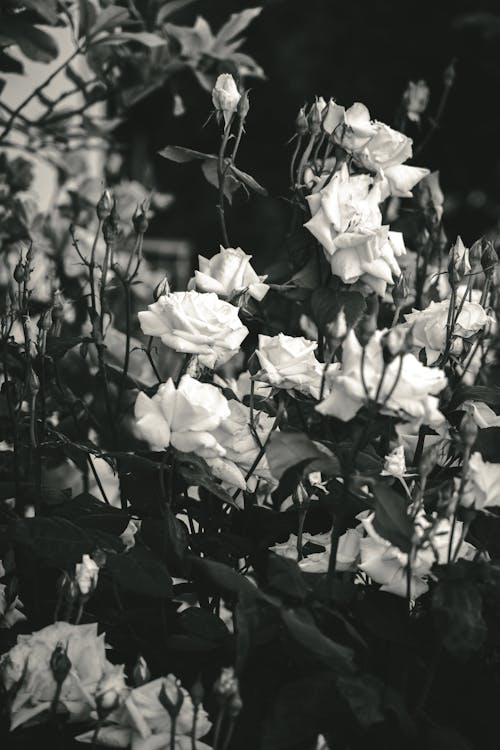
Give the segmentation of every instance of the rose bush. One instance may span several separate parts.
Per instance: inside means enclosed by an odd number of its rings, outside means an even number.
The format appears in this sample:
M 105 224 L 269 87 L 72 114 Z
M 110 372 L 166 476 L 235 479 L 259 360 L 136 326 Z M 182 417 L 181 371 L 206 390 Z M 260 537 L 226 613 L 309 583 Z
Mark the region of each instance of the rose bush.
M 30 187 L 31 173 L 24 162 L 0 154 L 0 248 L 10 270 L 0 276 L 0 558 L 0 683 L 5 711 L 0 713 L 0 733 L 7 747 L 73 746 L 73 740 L 134 750 L 334 750 L 459 747 L 484 750 L 496 735 L 495 688 L 500 678 L 500 594 L 498 520 L 500 485 L 498 357 L 498 245 L 493 230 L 467 248 L 460 239 L 450 244 L 443 219 L 455 202 L 444 200 L 438 173 L 407 163 L 414 151 L 426 163 L 426 146 L 438 124 L 453 82 L 453 66 L 446 71 L 442 104 L 427 116 L 429 92 L 425 82 L 411 83 L 403 94 L 393 127 L 372 118 L 363 103 L 345 107 L 319 96 L 298 111 L 290 146 L 290 195 L 279 203 L 287 228 L 277 221 L 255 259 L 236 244 L 249 217 L 253 192 L 263 204 L 268 190 L 247 170 L 242 145 L 252 122 L 246 76 L 263 74 L 241 50 L 242 33 L 260 8 L 234 13 L 216 34 L 202 17 L 191 27 L 172 24 L 169 17 L 190 3 L 162 3 L 143 16 L 144 4 L 81 1 L 71 29 L 97 76 L 102 57 L 107 91 L 125 57 L 148 90 L 170 70 L 191 71 L 213 97 L 205 133 L 217 141 L 208 153 L 169 143 L 159 154 L 176 165 L 197 162 L 213 193 L 222 246 L 208 247 L 194 269 L 155 257 L 156 243 L 148 244 L 151 207 L 161 209 L 148 190 L 124 178 L 125 164 L 113 149 L 115 123 L 106 123 L 107 167 L 97 179 L 88 178 L 84 153 L 56 159 L 61 178 L 53 205 L 44 216 L 22 192 Z M 32 47 L 46 33 L 29 19 L 63 24 L 62 4 L 28 3 L 1 16 L 19 31 L 27 22 Z M 89 122 L 44 117 L 29 127 L 52 146 L 87 132 Z M 3 109 L 0 141 L 25 131 L 18 110 Z M 185 107 L 177 87 L 172 88 L 176 117 Z

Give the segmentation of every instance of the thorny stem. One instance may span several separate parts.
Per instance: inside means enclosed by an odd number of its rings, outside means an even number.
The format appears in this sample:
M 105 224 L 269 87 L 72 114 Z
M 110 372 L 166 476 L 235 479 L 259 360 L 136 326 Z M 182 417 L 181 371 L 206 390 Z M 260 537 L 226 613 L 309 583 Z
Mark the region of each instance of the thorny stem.
M 452 87 L 454 83 L 454 70 L 455 58 L 453 58 L 448 68 L 452 74 L 446 76 L 442 95 L 435 116 L 431 121 L 431 126 L 426 135 L 415 150 L 414 157 L 415 158 L 422 152 L 429 142 L 437 129 L 440 127 L 441 122 Z
M 278 407 L 275 420 L 256 457 L 245 477 L 245 482 L 247 482 L 264 456 L 266 448 L 273 433 L 279 425 L 282 417 L 286 410 L 287 396 L 286 392 L 284 393 L 280 393 L 278 399 Z M 233 494 L 232 499 L 236 500 L 242 490 L 238 488 Z
M 224 246 L 229 247 L 229 241 L 225 217 L 224 203 L 225 199 L 225 195 L 224 191 L 226 174 L 228 168 L 232 162 L 231 158 L 227 164 L 225 164 L 225 154 L 228 142 L 231 132 L 231 126 L 234 116 L 234 114 L 225 126 L 217 163 L 217 169 L 219 189 L 219 195 L 218 210 Z
M 455 551 L 453 551 L 453 544 L 457 521 L 458 510 L 460 507 L 464 492 L 467 479 L 468 469 L 471 452 L 471 445 L 465 445 L 464 447 L 462 468 L 460 482 L 456 504 L 454 508 L 448 550 L 448 563 L 454 562 L 456 556 L 459 552 L 462 540 L 461 539 Z

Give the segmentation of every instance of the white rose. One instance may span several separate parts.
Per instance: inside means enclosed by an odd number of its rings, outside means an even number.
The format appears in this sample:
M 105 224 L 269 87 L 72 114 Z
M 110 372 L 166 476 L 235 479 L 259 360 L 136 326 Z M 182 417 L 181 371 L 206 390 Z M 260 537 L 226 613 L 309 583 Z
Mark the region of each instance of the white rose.
M 425 367 L 413 354 L 408 353 L 396 358 L 388 364 L 384 364 L 381 341 L 384 331 L 376 331 L 366 346 L 363 364 L 363 373 L 364 385 L 361 375 L 361 367 L 363 350 L 354 332 L 350 331 L 343 344 L 342 368 L 330 376 L 330 394 L 316 408 L 320 413 L 334 416 L 344 421 L 352 419 L 366 401 L 376 399 L 385 414 L 396 414 L 405 420 L 410 420 L 417 424 L 430 424 L 442 422 L 444 418 L 438 409 L 438 400 L 436 396 L 446 385 L 447 381 L 444 372 L 436 368 Z
M 182 452 L 196 452 L 204 458 L 223 456 L 225 451 L 212 434 L 222 420 L 230 416 L 230 410 L 226 399 L 215 386 L 197 381 L 188 375 L 184 375 L 176 389 L 172 379 L 161 385 L 156 394 L 151 398 L 141 391 L 138 395 L 135 406 L 135 414 L 139 431 L 155 450 L 163 450 L 170 445 Z
M 241 248 L 221 248 L 220 252 L 210 259 L 198 255 L 199 270 L 195 271 L 195 277 L 191 280 L 189 288 L 195 288 L 202 292 L 213 292 L 222 298 L 229 299 L 235 295 L 247 290 L 250 296 L 259 301 L 263 299 L 269 289 L 268 285 L 264 283 L 266 276 L 258 276 L 250 264 L 252 256 L 245 254 Z
M 304 572 L 315 573 L 326 573 L 328 569 L 331 547 L 331 531 L 314 535 L 307 533 L 303 533 L 302 542 L 304 548 L 308 544 L 323 548 L 323 551 L 312 551 L 306 552 L 305 557 L 297 563 Z M 348 571 L 353 569 L 359 556 L 361 535 L 360 529 L 349 529 L 339 538 L 337 551 L 336 566 L 336 571 Z M 298 560 L 297 536 L 292 533 L 286 542 L 277 544 L 269 549 L 279 555 L 291 559 Z
M 401 233 L 390 232 L 387 226 L 383 226 L 379 203 L 381 199 L 380 184 L 373 184 L 373 178 L 368 175 L 351 176 L 345 163 L 325 187 L 307 198 L 312 216 L 304 225 L 322 245 L 333 274 L 337 275 L 346 283 L 353 283 L 360 280 L 368 284 L 378 293 L 383 294 L 387 283 L 393 283 L 393 277 L 401 274 L 396 258 L 406 252 Z
M 334 140 L 346 150 L 350 152 L 356 152 L 363 148 L 377 132 L 376 126 L 370 119 L 370 114 L 366 106 L 356 101 L 351 107 L 346 110 L 342 107 L 332 108 L 331 123 L 328 127 L 333 127 L 334 124 L 333 134 Z M 340 123 L 335 122 L 339 119 Z
M 259 334 L 259 347 L 256 352 L 261 368 L 255 376 L 256 380 L 264 381 L 275 387 L 287 390 L 296 390 L 309 395 L 316 399 L 319 398 L 324 367 L 313 354 L 317 348 L 317 343 L 302 337 L 292 337 L 281 333 L 273 337 Z M 333 369 L 330 365 L 329 372 Z
M 76 564 L 75 569 L 75 579 L 81 594 L 85 596 L 91 593 L 96 588 L 99 574 L 99 567 L 95 561 L 88 555 L 84 553 L 81 563 Z
M 245 480 L 246 475 L 252 467 L 260 451 L 260 446 L 265 443 L 273 427 L 274 419 L 262 411 L 253 410 L 253 421 L 254 433 L 250 427 L 250 408 L 233 399 L 228 402 L 230 410 L 230 416 L 221 422 L 220 426 L 214 430 L 213 434 L 218 443 L 225 449 L 225 456 L 207 460 L 214 474 L 224 482 L 243 490 L 247 489 L 254 490 L 259 479 L 263 480 L 274 487 L 276 483 L 270 470 L 265 453 L 254 468 L 252 476 Z M 256 441 L 255 434 L 259 438 L 260 444 Z
M 223 364 L 238 352 L 241 343 L 248 333 L 248 329 L 240 321 L 237 308 L 227 302 L 220 300 L 215 293 L 201 293 L 193 290 L 186 292 L 177 292 L 162 296 L 154 303 L 148 306 L 148 310 L 137 313 L 141 327 L 146 335 L 159 336 L 164 344 L 179 352 L 199 355 L 200 363 L 210 368 Z
M 475 401 L 466 401 L 462 404 L 461 408 L 472 416 L 476 424 L 480 429 L 484 428 L 500 426 L 500 418 L 486 403 Z
M 462 500 L 462 505 L 471 506 L 479 510 L 491 507 L 496 507 L 500 506 L 500 464 L 484 461 L 479 452 L 474 452 L 469 460 L 468 475 L 468 481 L 466 491 Z
M 9 628 L 13 627 L 16 623 L 26 620 L 26 617 L 22 611 L 23 605 L 20 599 L 16 596 L 14 600 L 7 604 L 6 595 L 6 587 L 4 584 L 0 584 L 0 627 Z
M 429 174 L 429 169 L 400 164 L 384 169 L 381 185 L 381 196 L 383 201 L 390 196 L 403 198 L 412 197 L 412 190 L 417 184 Z
M 382 590 L 404 598 L 407 594 L 407 579 L 408 555 L 379 535 L 373 527 L 374 513 L 360 519 L 367 535 L 361 542 L 361 562 L 358 567 L 380 585 Z M 421 512 L 415 520 L 415 538 L 421 540 L 420 545 L 412 556 L 411 567 L 410 598 L 416 599 L 428 590 L 427 577 L 433 565 L 447 563 L 452 525 L 448 519 L 442 519 L 433 525 Z M 475 549 L 470 544 L 462 542 L 457 553 L 458 557 L 472 558 Z M 452 550 L 456 553 L 456 547 L 460 542 L 463 524 L 457 521 L 454 526 Z
M 130 691 L 123 704 L 109 715 L 98 733 L 98 743 L 106 746 L 123 747 L 131 746 L 133 750 L 163 750 L 170 745 L 172 722 L 170 715 L 158 698 L 164 688 L 170 701 L 176 704 L 180 690 L 183 700 L 175 725 L 175 750 L 187 750 L 191 747 L 190 738 L 193 723 L 194 709 L 192 701 L 187 691 L 179 685 L 172 674 L 167 677 L 156 679 Z M 196 737 L 202 737 L 210 731 L 211 724 L 205 711 L 199 707 L 196 728 Z M 92 742 L 93 730 L 77 737 L 79 741 Z M 201 750 L 209 750 L 208 746 L 198 740 L 195 745 Z
M 97 636 L 97 624 L 74 625 L 64 622 L 58 622 L 30 635 L 19 635 L 15 646 L 0 658 L 0 677 L 6 691 L 17 685 L 15 696 L 10 707 L 12 730 L 51 708 L 57 687 L 50 664 L 52 655 L 57 645 L 62 643 L 67 651 L 67 655 L 71 663 L 70 671 L 62 684 L 59 701 L 69 713 L 70 721 L 78 722 L 88 719 L 95 706 L 94 695 L 96 687 L 106 671 L 113 668 L 105 656 L 104 635 Z
M 356 159 L 366 168 L 378 172 L 401 164 L 407 160 L 412 156 L 412 140 L 400 132 L 395 130 L 384 123 L 375 121 L 375 133 L 362 150 L 356 154 Z
M 234 79 L 231 74 L 222 74 L 218 76 L 212 92 L 212 99 L 215 109 L 223 114 L 225 125 L 227 126 L 237 109 L 241 97 Z
M 409 81 L 403 98 L 406 106 L 406 113 L 408 118 L 414 122 L 420 122 L 421 115 L 426 109 L 429 103 L 430 95 L 430 90 L 425 80 L 421 79 L 415 82 Z
M 406 323 L 412 328 L 412 334 L 415 345 L 420 348 L 425 348 L 428 365 L 436 362 L 444 351 L 446 344 L 448 312 L 450 304 L 450 299 L 439 302 L 431 302 L 428 307 L 423 310 L 414 310 L 405 316 Z M 467 339 L 477 333 L 493 320 L 478 303 L 465 301 L 463 305 L 453 330 L 453 349 L 454 353 L 460 353 L 462 346 L 461 339 Z M 462 304 L 460 299 L 456 305 Z
M 384 468 L 380 475 L 392 476 L 402 479 L 406 472 L 406 467 L 404 449 L 404 445 L 399 445 L 385 457 Z
M 95 696 L 96 703 L 99 709 L 104 711 L 108 711 L 117 707 L 125 698 L 129 691 L 125 681 L 124 665 L 117 665 L 105 673 L 96 687 Z

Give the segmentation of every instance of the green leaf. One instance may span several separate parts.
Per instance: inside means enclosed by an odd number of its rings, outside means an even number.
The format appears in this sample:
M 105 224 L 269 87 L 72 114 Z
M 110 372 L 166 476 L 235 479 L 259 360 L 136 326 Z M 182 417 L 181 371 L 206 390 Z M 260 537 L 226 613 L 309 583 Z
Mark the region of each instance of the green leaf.
M 189 559 L 191 567 L 191 571 L 195 580 L 198 579 L 212 587 L 215 591 L 238 596 L 241 590 L 246 591 L 254 596 L 259 596 L 259 590 L 253 585 L 241 574 L 226 564 L 204 558 L 192 556 Z
M 176 466 L 183 479 L 190 485 L 203 487 L 220 499 L 233 506 L 237 507 L 228 493 L 215 480 L 206 461 L 202 458 L 193 453 L 188 453 L 176 452 Z
M 483 460 L 493 463 L 500 463 L 500 427 L 488 427 L 479 430 L 473 450 L 481 453 Z
M 273 590 L 290 598 L 302 601 L 307 597 L 309 590 L 305 582 L 297 563 L 293 560 L 271 553 L 269 556 L 267 573 L 269 585 Z
M 172 580 L 164 563 L 159 560 L 148 550 L 144 547 L 137 545 L 130 550 L 122 554 L 110 556 L 107 562 L 107 568 L 114 579 L 122 588 L 144 596 L 148 596 L 156 598 L 172 598 L 174 594 Z
M 180 614 L 178 620 L 180 628 L 186 633 L 212 642 L 219 645 L 227 639 L 229 632 L 223 621 L 213 613 L 199 607 L 189 607 Z
M 48 336 L 46 346 L 46 354 L 55 359 L 61 358 L 68 351 L 81 343 L 84 339 L 81 337 L 70 336 L 66 337 Z
M 169 506 L 165 506 L 165 516 L 161 519 L 144 519 L 141 526 L 141 535 L 144 541 L 160 559 L 165 560 L 168 568 L 173 574 L 181 577 L 186 574 L 186 557 L 188 549 L 188 537 L 186 529 L 182 522 L 178 520 L 172 512 Z
M 304 433 L 281 430 L 272 434 L 266 450 L 266 454 L 273 476 L 279 480 L 287 470 L 300 464 L 303 470 L 308 463 L 317 461 L 321 463 L 321 470 L 332 475 L 341 473 L 340 465 L 335 456 L 326 450 L 320 450 L 314 442 Z M 315 469 L 308 467 L 311 472 Z
M 432 593 L 432 609 L 435 625 L 440 635 L 443 645 L 450 653 L 460 656 L 467 656 L 479 650 L 484 642 L 487 635 L 487 629 L 482 614 L 482 596 L 474 583 L 461 576 L 440 580 Z
M 411 549 L 414 530 L 412 522 L 407 512 L 407 500 L 385 484 L 376 484 L 373 489 L 375 497 L 375 514 L 373 525 L 376 532 L 404 552 L 409 553 Z
M 122 24 L 130 18 L 128 9 L 113 5 L 110 5 L 99 12 L 97 19 L 88 32 L 88 38 L 90 39 L 105 31 L 109 31 Z
M 2 18 L 2 25 L 0 31 L 0 46 L 12 44 L 17 44 L 21 50 L 28 58 L 37 62 L 47 63 L 55 59 L 58 55 L 59 49 L 54 37 L 49 34 L 38 27 L 24 22 L 20 19 L 15 17 Z
M 366 308 L 366 304 L 364 296 L 358 292 L 347 292 L 337 291 L 327 288 L 319 288 L 314 291 L 311 297 L 311 309 L 313 318 L 318 327 L 325 329 L 329 323 L 335 320 L 343 308 L 348 329 L 352 328 L 358 322 Z
M 9 537 L 15 542 L 29 547 L 34 553 L 60 567 L 68 567 L 81 561 L 83 554 L 89 554 L 98 549 L 114 551 L 120 551 L 124 548 L 119 538 L 96 529 L 83 528 L 65 519 L 57 518 L 35 517 L 14 522 L 9 528 Z
M 60 518 L 64 518 L 83 528 L 95 529 L 119 536 L 126 528 L 130 519 L 129 515 L 121 510 L 112 506 L 108 505 L 89 494 L 83 493 L 59 505 L 53 506 L 53 512 Z
M 94 47 L 99 44 L 112 45 L 127 44 L 125 43 L 133 42 L 151 49 L 157 48 L 166 44 L 166 39 L 165 39 L 159 35 L 147 32 L 119 32 L 102 38 L 94 43 Z
M 227 22 L 221 28 L 217 33 L 214 45 L 210 51 L 213 56 L 219 56 L 227 54 L 227 45 L 246 29 L 249 24 L 259 15 L 262 9 L 261 7 L 256 7 L 243 10 L 241 12 L 232 14 Z
M 57 6 L 57 0 L 23 0 L 23 5 L 28 8 L 34 11 L 42 18 L 46 20 L 49 24 L 54 25 L 58 23 Z
M 281 615 L 285 628 L 295 641 L 300 644 L 303 648 L 322 663 L 340 674 L 347 674 L 353 671 L 353 654 L 352 650 L 326 637 L 313 622 L 307 622 L 292 610 L 282 609 Z
M 467 400 L 479 401 L 485 403 L 491 407 L 500 407 L 500 386 L 471 386 L 460 384 L 454 391 L 450 404 L 450 408 L 455 408 L 460 404 Z
M 335 691 L 336 675 L 329 671 L 317 671 L 313 674 L 282 686 L 275 700 L 271 706 L 264 729 L 263 744 L 263 750 L 288 750 L 292 747 L 302 746 L 307 742 L 309 747 L 315 747 L 317 736 L 332 719 L 332 702 Z
M 159 9 L 158 14 L 156 20 L 156 24 L 159 26 L 169 17 L 178 11 L 191 4 L 197 0 L 171 0 L 168 2 L 163 3 Z
M 196 160 L 217 159 L 216 155 L 212 155 L 179 146 L 166 146 L 165 148 L 158 152 L 160 156 L 176 163 L 187 163 Z
M 252 176 L 231 164 L 230 169 L 231 172 L 238 181 L 242 183 L 246 186 L 251 190 L 265 197 L 268 195 L 267 190 L 256 181 Z
M 338 678 L 337 685 L 339 692 L 347 703 L 353 715 L 359 724 L 366 730 L 370 727 L 385 720 L 383 709 L 383 695 L 386 687 L 373 675 L 367 673 L 359 675 L 343 675 Z
M 78 39 L 89 35 L 90 30 L 94 25 L 96 21 L 97 15 L 96 9 L 91 0 L 79 0 L 78 31 Z

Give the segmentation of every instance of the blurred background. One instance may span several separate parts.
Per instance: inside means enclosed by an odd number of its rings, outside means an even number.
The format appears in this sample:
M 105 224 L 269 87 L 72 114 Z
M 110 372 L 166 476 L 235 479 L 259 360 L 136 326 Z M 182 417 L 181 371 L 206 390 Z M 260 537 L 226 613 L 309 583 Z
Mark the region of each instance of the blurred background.
M 286 228 L 288 169 L 291 147 L 287 145 L 299 107 L 315 95 L 332 96 L 346 106 L 357 100 L 367 104 L 373 117 L 393 124 L 407 81 L 425 79 L 431 88 L 430 116 L 437 112 L 443 88 L 443 72 L 453 58 L 456 62 L 456 78 L 439 129 L 419 156 L 418 165 L 440 170 L 441 180 L 446 197 L 444 224 L 450 239 L 460 232 L 466 244 L 496 227 L 500 218 L 500 6 L 497 0 L 421 0 L 417 4 L 398 0 L 264 0 L 262 14 L 247 28 L 245 49 L 265 71 L 267 80 L 251 82 L 251 108 L 239 163 L 267 187 L 274 200 L 252 197 L 250 203 L 238 193 L 228 220 L 240 245 L 260 260 L 267 258 Z M 177 166 L 157 157 L 157 150 L 169 143 L 210 151 L 217 147 L 218 129 L 213 120 L 204 126 L 211 108 L 210 96 L 201 90 L 189 72 L 132 109 L 129 120 L 117 130 L 117 138 L 128 145 L 126 168 L 130 176 L 175 194 L 175 203 L 152 224 L 154 235 L 188 237 L 198 252 L 215 252 L 220 241 L 214 205 L 217 191 L 205 182 L 197 164 Z M 245 0 L 201 0 L 176 15 L 176 23 L 191 25 L 197 14 L 205 16 L 216 29 L 231 13 L 249 6 Z M 173 116 L 175 91 L 181 90 L 186 114 Z M 429 121 L 422 123 L 422 136 L 429 126 Z M 417 129 L 412 134 L 418 142 L 421 135 Z
M 500 106 L 500 3 L 496 0 L 422 0 L 417 4 L 402 0 L 262 0 L 263 11 L 245 29 L 242 49 L 263 69 L 266 78 L 246 77 L 244 85 L 251 88 L 251 107 L 237 163 L 268 189 L 270 199 L 237 192 L 228 219 L 231 240 L 253 255 L 258 271 L 269 265 L 289 226 L 288 167 L 293 145 L 289 143 L 299 107 L 318 96 L 333 97 L 346 107 L 356 100 L 365 103 L 374 117 L 397 127 L 402 96 L 409 81 L 426 80 L 431 92 L 430 104 L 419 126 L 410 122 L 406 132 L 418 143 L 427 140 L 414 163 L 439 171 L 445 198 L 444 228 L 450 240 L 460 233 L 467 245 L 484 233 L 495 234 L 500 226 Z M 101 149 L 84 169 L 97 180 L 93 192 L 108 184 L 133 181 L 129 199 L 134 203 L 138 183 L 166 198 L 150 224 L 145 248 L 150 257 L 173 259 L 179 284 L 187 278 L 197 253 L 209 256 L 217 252 L 220 239 L 216 210 L 217 192 L 203 177 L 198 163 L 178 165 L 161 158 L 157 152 L 167 145 L 181 145 L 214 154 L 218 148 L 220 131 L 211 113 L 210 89 L 218 72 L 237 72 L 229 59 L 213 59 L 203 87 L 199 69 L 175 64 L 160 86 L 146 95 L 152 75 L 134 47 L 112 47 L 121 70 L 114 93 L 95 105 L 105 121 L 120 115 L 120 124 L 111 131 L 103 178 Z M 197 17 L 204 17 L 216 33 L 232 14 L 251 6 L 251 0 L 116 0 L 113 6 L 131 13 L 132 29 L 136 18 L 146 18 L 169 7 L 167 22 L 177 27 L 176 36 L 191 33 Z M 24 75 L 9 58 L 4 66 L 2 99 L 13 108 L 61 59 L 39 62 L 47 52 L 25 47 Z M 51 181 L 35 145 L 29 157 L 37 162 L 35 185 L 42 211 L 57 193 L 57 183 L 72 178 L 72 191 L 86 192 L 75 180 L 84 171 L 66 155 Z M 0 0 L 0 27 L 22 13 L 33 22 L 47 22 L 56 0 L 20 4 L 20 0 Z M 453 60 L 456 76 L 439 124 L 430 140 L 425 139 L 442 100 L 444 72 Z M 51 28 L 44 27 L 57 41 L 60 55 L 68 54 L 74 43 L 69 26 L 60 21 Z M 134 86 L 143 93 L 137 104 L 120 109 L 112 97 Z M 66 84 L 59 75 L 49 92 L 54 99 Z M 38 100 L 24 110 L 36 121 Z M 152 32 L 159 29 L 146 21 L 138 26 Z M 100 16 L 112 3 L 99 0 Z M 64 126 L 60 126 L 56 143 L 64 142 Z M 96 0 L 78 0 L 84 4 L 96 6 Z M 16 57 L 15 45 L 6 51 Z M 30 8 L 46 9 L 33 15 Z

